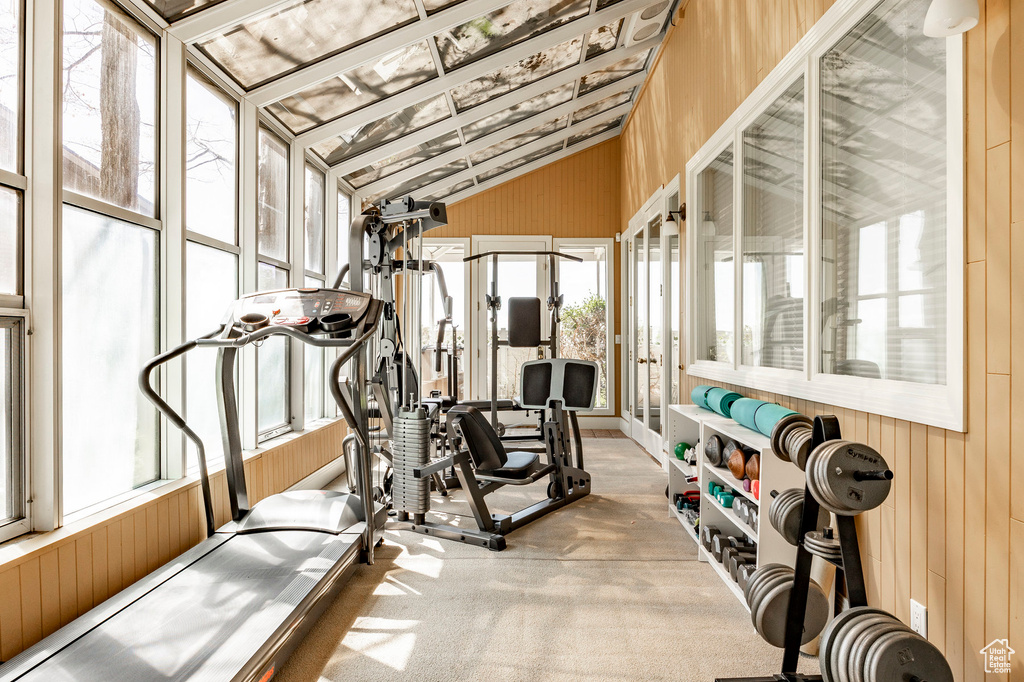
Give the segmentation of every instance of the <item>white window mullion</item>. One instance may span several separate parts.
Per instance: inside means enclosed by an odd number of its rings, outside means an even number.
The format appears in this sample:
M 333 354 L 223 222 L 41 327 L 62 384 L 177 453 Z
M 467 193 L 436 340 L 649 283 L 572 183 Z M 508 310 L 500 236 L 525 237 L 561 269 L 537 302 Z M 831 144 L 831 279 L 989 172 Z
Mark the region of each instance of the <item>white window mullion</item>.
M 257 234 L 258 190 L 257 177 L 259 156 L 258 151 L 259 117 L 257 108 L 245 99 L 240 106 L 240 133 L 239 156 L 240 184 L 238 212 L 239 218 L 239 243 L 242 251 L 239 265 L 240 289 L 243 294 L 256 291 L 258 278 Z M 242 445 L 244 449 L 254 449 L 257 445 L 257 392 L 256 349 L 250 344 L 242 349 L 240 370 L 241 402 L 240 417 Z
M 742 364 L 743 310 L 743 274 L 744 265 L 743 242 L 744 224 L 743 205 L 744 161 L 742 126 L 737 126 L 732 143 L 733 153 L 733 219 L 734 283 L 734 308 L 733 369 L 739 369 Z
M 290 278 L 291 286 L 300 288 L 305 286 L 305 253 L 306 249 L 305 210 L 305 174 L 306 164 L 304 148 L 297 144 L 291 144 L 289 170 L 290 255 L 291 271 Z M 302 431 L 304 423 L 304 356 L 306 349 L 306 344 L 293 340 L 289 343 L 290 365 L 289 379 L 290 387 L 290 416 L 289 422 L 294 431 Z
M 822 309 L 821 272 L 822 249 L 821 244 L 821 174 L 815 170 L 820 168 L 820 104 L 819 89 L 820 75 L 817 66 L 817 57 L 813 54 L 806 59 L 805 99 L 805 118 L 804 209 L 805 222 L 804 241 L 806 247 L 805 268 L 805 292 L 804 313 L 806 322 L 804 332 L 805 347 L 804 368 L 805 379 L 809 381 L 821 370 L 821 313 Z
M 163 72 L 161 80 L 162 100 L 162 134 L 161 158 L 164 164 L 160 196 L 162 200 L 162 304 L 162 347 L 167 350 L 185 341 L 185 243 L 184 206 L 185 166 L 184 158 L 185 138 L 185 52 L 183 44 L 172 38 L 165 38 L 161 43 Z M 184 438 L 179 430 L 161 419 L 162 462 L 163 478 L 174 479 L 181 477 L 186 470 Z M 183 405 L 185 401 L 184 360 L 178 359 L 164 366 L 162 378 L 164 398 L 172 405 Z

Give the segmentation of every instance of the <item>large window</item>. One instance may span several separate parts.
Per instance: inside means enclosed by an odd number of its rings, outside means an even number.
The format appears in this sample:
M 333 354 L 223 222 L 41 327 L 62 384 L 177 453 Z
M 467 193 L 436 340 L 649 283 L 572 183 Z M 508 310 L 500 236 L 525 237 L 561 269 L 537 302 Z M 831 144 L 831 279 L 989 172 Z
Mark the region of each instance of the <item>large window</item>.
M 561 253 L 581 258 L 582 262 L 558 259 L 558 269 L 560 292 L 564 297 L 559 333 L 559 350 L 562 357 L 594 361 L 600 366 L 598 394 L 594 409 L 600 410 L 609 408 L 609 381 L 610 371 L 608 354 L 610 335 L 609 321 L 611 312 L 609 303 L 608 264 L 610 244 L 603 241 L 596 243 L 586 243 L 576 240 L 560 240 L 554 246 Z
M 822 30 L 796 46 L 804 61 L 789 59 L 761 85 L 688 164 L 692 340 L 688 370 L 691 374 L 953 429 L 963 427 L 962 201 L 963 128 L 961 80 L 963 37 L 929 38 L 922 31 L 928 0 L 884 0 L 871 7 L 838 6 L 822 20 Z
M 158 302 L 159 240 L 156 199 L 157 42 L 154 36 L 112 6 L 90 0 L 65 0 L 63 18 L 63 168 L 65 203 L 62 219 L 61 276 L 63 513 L 69 514 L 161 478 L 158 413 L 137 389 L 138 368 L 158 352 L 159 306 Z
M 440 370 L 435 365 L 435 356 L 438 344 L 438 333 L 441 321 L 445 320 L 448 312 L 437 275 L 431 269 L 422 276 L 422 295 L 420 347 L 422 373 L 421 378 L 423 395 L 429 395 L 432 390 L 440 391 L 442 395 L 449 395 L 449 356 L 456 355 L 458 369 L 456 377 L 458 395 L 462 398 L 466 397 L 465 376 L 465 358 L 463 354 L 467 330 L 466 320 L 467 294 L 467 267 L 463 260 L 468 251 L 463 240 L 423 239 L 423 260 L 434 262 L 441 271 L 447 294 L 451 298 L 450 323 L 445 325 L 444 337 L 441 342 L 442 360 Z
M 289 242 L 288 213 L 289 209 L 288 146 L 283 140 L 262 126 L 259 131 L 258 201 L 257 224 L 259 261 L 257 289 L 262 291 L 289 287 Z M 289 393 L 289 340 L 276 335 L 263 341 L 257 352 L 257 423 L 260 440 L 264 440 L 289 430 L 291 421 Z
M 305 169 L 305 204 L 304 208 L 305 262 L 306 269 L 305 286 L 319 288 L 326 286 L 325 277 L 325 252 L 326 248 L 325 235 L 325 193 L 326 179 L 324 173 L 307 162 Z M 305 370 L 304 418 L 307 423 L 324 417 L 325 391 L 325 373 L 326 349 L 306 345 L 303 350 Z
M 0 417 L 0 540 L 7 539 L 5 529 L 25 516 L 24 483 L 24 453 L 22 433 L 24 353 L 24 324 L 22 318 L 0 317 Z
M 0 170 L 8 171 L 12 174 L 20 174 L 21 170 L 22 108 L 22 37 L 21 2 L 10 0 L 0 7 Z M 18 295 L 22 293 L 22 247 L 21 190 L 25 186 L 20 182 L 17 187 L 6 186 L 15 178 L 0 178 L 0 294 Z
M 185 337 L 192 339 L 215 329 L 222 319 L 228 306 L 238 296 L 237 195 L 237 103 L 195 69 L 189 67 L 186 79 L 186 180 L 185 190 L 187 243 L 185 254 Z M 194 351 L 185 358 L 186 376 L 186 418 L 204 442 L 208 463 L 214 464 L 224 460 L 216 390 L 216 352 L 207 349 Z M 198 464 L 193 443 L 187 442 L 187 464 L 190 471 Z

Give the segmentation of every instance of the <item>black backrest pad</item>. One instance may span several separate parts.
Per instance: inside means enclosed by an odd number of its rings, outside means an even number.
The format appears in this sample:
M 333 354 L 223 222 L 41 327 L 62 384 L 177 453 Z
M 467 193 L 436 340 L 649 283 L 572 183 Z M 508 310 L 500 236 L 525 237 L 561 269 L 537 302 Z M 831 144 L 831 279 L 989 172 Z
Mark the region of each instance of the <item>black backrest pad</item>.
M 595 385 L 597 381 L 597 369 L 593 364 L 574 363 L 570 362 L 565 365 L 563 387 L 564 404 L 566 408 L 590 409 Z
M 507 455 L 495 430 L 479 410 L 471 406 L 459 405 L 452 408 L 447 414 L 447 433 L 452 437 L 458 431 L 463 437 L 475 468 L 481 470 L 493 470 L 502 468 L 508 461 Z
M 546 405 L 550 395 L 552 372 L 552 363 L 536 363 L 523 366 L 522 375 L 522 389 L 523 405 Z
M 541 302 L 539 298 L 512 297 L 508 301 L 508 339 L 510 347 L 536 347 L 541 345 Z

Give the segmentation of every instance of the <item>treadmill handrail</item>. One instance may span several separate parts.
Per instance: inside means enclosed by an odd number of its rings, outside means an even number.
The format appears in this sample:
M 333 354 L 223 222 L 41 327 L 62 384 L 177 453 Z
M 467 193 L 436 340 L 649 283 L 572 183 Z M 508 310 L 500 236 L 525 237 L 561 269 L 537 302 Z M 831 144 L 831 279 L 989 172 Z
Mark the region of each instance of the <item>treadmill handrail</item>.
M 202 338 L 197 340 L 197 344 L 202 347 L 228 347 L 239 348 L 272 335 L 279 334 L 292 337 L 308 345 L 324 348 L 331 347 L 345 347 L 358 345 L 358 340 L 354 341 L 350 338 L 342 339 L 315 336 L 290 326 L 282 325 L 271 325 L 238 337 L 226 338 Z

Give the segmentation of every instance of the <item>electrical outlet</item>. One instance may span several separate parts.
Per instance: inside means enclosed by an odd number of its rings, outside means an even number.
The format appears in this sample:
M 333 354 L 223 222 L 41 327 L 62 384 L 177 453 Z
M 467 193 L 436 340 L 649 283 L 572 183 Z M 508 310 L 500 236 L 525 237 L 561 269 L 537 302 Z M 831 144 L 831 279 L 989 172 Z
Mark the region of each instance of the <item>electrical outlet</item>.
M 914 600 L 911 600 L 910 628 L 922 636 L 927 639 L 927 613 L 926 606 Z

